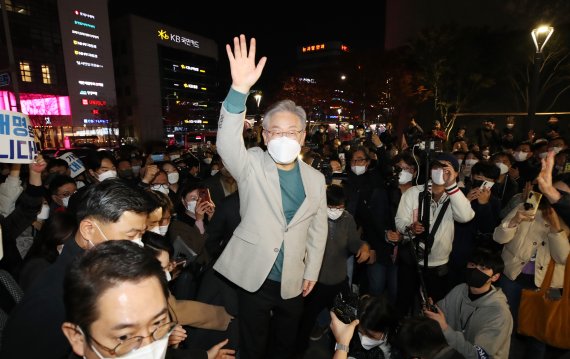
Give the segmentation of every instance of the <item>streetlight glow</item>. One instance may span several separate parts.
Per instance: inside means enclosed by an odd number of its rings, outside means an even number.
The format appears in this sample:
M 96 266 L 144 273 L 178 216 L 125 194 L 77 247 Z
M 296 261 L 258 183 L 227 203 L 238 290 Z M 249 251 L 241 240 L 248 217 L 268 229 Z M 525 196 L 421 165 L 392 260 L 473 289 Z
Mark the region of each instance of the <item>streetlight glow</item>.
M 550 38 L 554 30 L 552 26 L 547 25 L 543 25 L 532 30 L 531 34 L 537 53 L 542 53 L 543 49 Z
M 262 96 L 260 93 L 256 93 L 254 96 L 255 101 L 256 100 L 257 106 L 259 109 L 260 103 Z
M 341 77 L 341 80 L 345 80 L 346 78 L 346 76 L 345 75 L 341 75 L 340 79 Z

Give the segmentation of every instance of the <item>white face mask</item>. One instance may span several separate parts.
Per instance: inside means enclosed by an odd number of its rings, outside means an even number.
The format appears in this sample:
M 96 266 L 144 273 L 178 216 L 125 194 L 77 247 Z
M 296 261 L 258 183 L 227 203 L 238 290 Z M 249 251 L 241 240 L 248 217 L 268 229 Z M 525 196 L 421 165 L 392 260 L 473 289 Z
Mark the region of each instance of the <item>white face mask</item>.
M 526 160 L 528 156 L 528 152 L 518 151 L 513 154 L 514 157 L 517 162 L 521 162 Z
M 479 161 L 475 159 L 468 159 L 466 160 L 465 161 L 466 166 L 472 167 L 474 165 Z
M 164 359 L 166 356 L 169 335 L 166 335 L 165 337 L 159 340 L 153 342 L 149 344 L 120 357 L 122 359 Z M 100 359 L 110 359 L 110 358 L 102 356 L 97 349 L 93 346 L 90 347 Z
M 158 226 L 156 226 L 152 228 L 147 231 L 152 232 L 157 234 L 161 234 L 160 231 L 160 227 Z
M 166 226 L 161 226 L 157 227 L 159 228 L 160 235 L 165 236 L 168 231 L 169 225 L 164 225 Z
M 134 175 L 137 176 L 139 175 L 141 168 L 141 166 L 139 165 L 135 166 L 132 166 L 132 170 Z
M 212 160 L 212 158 L 204 158 L 203 161 L 205 164 L 211 164 Z
M 43 204 L 40 212 L 38 213 L 37 218 L 39 220 L 45 220 L 49 217 L 50 209 L 49 205 L 45 204 Z
M 133 242 L 138 245 L 138 246 L 142 248 L 144 247 L 144 243 L 142 241 L 142 237 L 138 238 L 137 238 L 130 240 Z M 155 228 L 157 228 L 156 226 Z
M 62 243 L 61 245 L 57 245 L 56 248 L 56 249 L 60 255 L 62 251 L 64 246 Z
M 339 218 L 343 213 L 344 210 L 340 208 L 327 208 L 327 212 L 328 218 L 332 219 L 330 220 L 335 220 Z
M 191 200 L 193 201 L 187 202 L 186 208 L 189 212 L 194 213 L 196 208 L 197 202 L 196 200 Z
M 560 147 L 552 147 L 551 150 L 556 154 L 558 154 L 561 150 L 562 152 L 562 148 Z
M 463 159 L 458 159 L 459 168 L 460 166 L 461 168 L 462 162 L 463 164 Z
M 543 152 L 539 154 L 539 158 L 541 159 L 545 159 L 547 156 L 548 152 Z
M 85 183 L 82 181 L 76 181 L 77 190 L 78 189 L 79 189 L 83 187 L 85 187 Z
M 110 170 L 106 171 L 97 175 L 97 178 L 99 182 L 103 182 L 104 180 L 117 177 L 117 172 L 114 170 Z
M 433 183 L 437 185 L 442 185 L 445 183 L 444 178 L 444 173 L 443 169 L 439 168 L 440 169 L 432 169 L 431 172 L 431 178 Z
M 357 176 L 360 175 L 364 174 L 366 171 L 366 166 L 351 166 L 351 168 L 352 172 L 356 174 Z
M 220 171 L 218 170 L 211 170 L 211 176 L 217 175 L 216 174 Z
M 177 172 L 171 172 L 173 173 L 168 173 L 167 177 L 170 184 L 174 184 L 178 183 L 179 179 L 179 173 Z
M 164 186 L 160 184 L 155 184 L 157 185 L 152 185 L 151 188 L 153 191 L 157 191 L 162 193 L 166 195 L 168 195 L 170 190 L 168 189 L 170 188 Z
M 100 233 L 103 237 L 105 241 L 108 241 L 108 239 L 101 229 L 100 228 L 96 222 L 92 222 L 99 231 Z M 91 240 L 87 239 L 86 240 L 89 244 L 90 245 L 89 248 L 93 248 L 95 245 Z
M 275 162 L 282 165 L 289 164 L 295 161 L 300 153 L 301 147 L 299 143 L 295 140 L 290 139 L 286 136 L 282 136 L 275 139 L 271 139 L 267 147 L 269 153 Z
M 170 282 L 172 279 L 171 273 L 167 270 L 165 270 L 165 274 L 167 282 Z
M 181 155 L 175 154 L 173 154 L 169 156 L 171 161 L 173 161 L 181 157 L 179 156 Z
M 500 169 L 500 174 L 502 175 L 507 173 L 509 169 L 509 167 L 503 163 L 499 162 L 494 164 Z
M 398 180 L 399 184 L 405 184 L 411 182 L 413 178 L 413 174 L 406 170 L 402 170 L 399 174 L 399 178 Z
M 369 350 L 373 348 L 381 345 L 385 343 L 385 339 L 374 339 L 362 334 L 358 332 L 360 339 L 361 344 L 362 346 L 365 350 Z

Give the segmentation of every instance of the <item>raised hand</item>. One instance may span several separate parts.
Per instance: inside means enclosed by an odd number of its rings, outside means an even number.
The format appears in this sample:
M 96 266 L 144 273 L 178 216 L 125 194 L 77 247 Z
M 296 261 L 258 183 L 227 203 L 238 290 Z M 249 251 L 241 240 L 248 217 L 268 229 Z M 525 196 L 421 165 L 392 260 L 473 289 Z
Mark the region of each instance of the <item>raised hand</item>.
M 250 39 L 249 53 L 248 50 L 245 35 L 241 34 L 239 38 L 237 37 L 234 38 L 234 46 L 233 53 L 230 44 L 225 45 L 230 65 L 232 80 L 232 87 L 235 90 L 248 95 L 250 89 L 257 81 L 260 77 L 267 60 L 267 57 L 262 57 L 259 61 L 257 65 L 255 64 L 256 42 L 254 38 Z
M 550 150 L 546 158 L 541 160 L 542 164 L 542 168 L 537 179 L 538 184 L 541 191 L 546 197 L 550 203 L 556 203 L 561 197 L 560 193 L 553 187 L 552 180 L 552 173 L 554 165 L 555 159 L 555 153 Z

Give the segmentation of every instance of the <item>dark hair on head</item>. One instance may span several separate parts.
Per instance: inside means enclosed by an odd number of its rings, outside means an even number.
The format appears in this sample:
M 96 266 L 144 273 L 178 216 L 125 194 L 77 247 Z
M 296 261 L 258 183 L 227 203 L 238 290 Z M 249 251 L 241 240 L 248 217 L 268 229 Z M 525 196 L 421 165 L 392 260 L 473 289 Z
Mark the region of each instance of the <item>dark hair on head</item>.
M 359 328 L 363 333 L 369 336 L 374 332 L 381 332 L 386 334 L 390 338 L 394 332 L 398 324 L 398 317 L 395 310 L 391 305 L 385 296 L 374 297 L 366 295 L 361 298 L 359 309 Z
M 75 181 L 70 177 L 66 175 L 56 175 L 51 181 L 49 185 L 49 190 L 51 195 L 57 195 L 58 189 L 64 185 L 69 184 L 75 184 Z
M 97 320 L 100 315 L 98 304 L 98 300 L 107 290 L 125 282 L 138 283 L 149 278 L 156 278 L 160 284 L 165 300 L 165 305 L 169 294 L 166 279 L 162 267 L 155 257 L 131 241 L 125 240 L 113 240 L 102 243 L 87 251 L 70 265 L 67 270 L 64 281 L 64 301 L 66 312 L 66 320 L 77 325 L 85 332 L 87 340 L 90 341 L 90 326 Z
M 469 262 L 489 268 L 493 271 L 493 274 L 502 273 L 505 267 L 504 262 L 502 258 L 500 253 L 483 247 L 477 247 L 473 252 L 470 257 Z
M 152 203 L 147 192 L 141 189 L 132 187 L 126 182 L 117 178 L 112 178 L 91 186 L 81 194 L 81 197 L 77 199 L 78 202 L 76 216 L 78 223 L 87 217 L 93 217 L 104 222 L 117 222 L 124 212 L 147 213 L 152 211 Z
M 500 169 L 493 163 L 486 161 L 478 161 L 472 168 L 472 176 L 479 175 L 496 180 L 500 177 Z
M 182 199 L 184 199 L 187 195 L 189 193 L 197 189 L 202 189 L 207 187 L 201 182 L 190 182 L 186 184 L 180 193 Z
M 335 184 L 332 184 L 327 186 L 326 192 L 327 204 L 329 206 L 335 206 L 344 205 L 346 199 L 343 187 L 340 186 Z
M 105 151 L 91 151 L 84 160 L 85 167 L 94 171 L 98 170 L 101 166 L 104 159 L 108 159 L 110 161 L 116 166 L 116 162 L 114 157 L 111 152 Z
M 163 167 L 165 164 L 169 164 L 170 165 L 178 172 L 179 172 L 179 170 L 177 166 L 171 161 L 164 161 L 160 163 L 160 168 L 163 172 L 167 172 L 165 171 L 164 171 Z
M 413 167 L 416 171 L 417 173 L 418 167 L 417 169 L 417 164 L 412 154 L 408 152 L 402 152 L 394 157 L 393 159 L 393 163 L 394 165 L 401 161 L 402 161 L 408 165 L 408 166 Z
M 404 352 L 405 357 L 416 357 L 424 359 L 432 359 L 444 348 L 448 346 L 447 342 L 440 326 L 435 320 L 425 317 L 411 317 L 403 320 L 398 330 L 397 337 L 395 341 L 397 346 Z
M 500 152 L 493 154 L 490 159 L 491 162 L 493 162 L 497 159 L 499 158 L 506 157 L 512 165 L 513 163 L 514 165 L 515 161 L 514 156 L 507 152 Z
M 355 153 L 359 151 L 362 152 L 363 152 L 364 155 L 366 160 L 369 161 L 370 159 L 370 152 L 367 147 L 363 146 L 359 146 L 352 150 L 352 155 L 353 157 Z
M 54 158 L 49 160 L 47 166 L 46 165 L 46 170 L 48 173 L 50 169 L 54 167 L 64 167 L 67 169 L 69 168 L 69 164 L 65 160 L 58 158 Z
M 44 223 L 38 235 L 35 237 L 32 245 L 26 256 L 26 260 L 33 258 L 45 258 L 49 263 L 54 263 L 58 256 L 57 246 L 63 244 L 68 240 L 73 240 L 77 227 L 77 223 L 75 217 L 67 212 L 55 212 L 50 214 L 49 218 Z
M 160 251 L 164 251 L 168 252 L 169 256 L 172 258 L 174 254 L 174 248 L 172 244 L 168 239 L 161 235 L 150 231 L 146 231 L 142 236 L 142 240 L 145 246 L 144 245 L 145 250 L 148 250 L 153 256 L 157 257 L 160 253 Z
M 477 160 L 481 161 L 482 159 L 480 152 L 477 152 L 470 150 L 465 153 L 465 160 L 466 160 L 468 155 L 470 154 L 474 156 Z
M 171 213 L 172 213 L 173 209 L 173 205 L 172 202 L 168 196 L 168 195 L 158 191 L 151 190 L 150 192 L 149 190 L 150 197 L 152 200 L 152 206 L 154 211 L 158 207 L 162 208 L 164 214 L 167 211 Z

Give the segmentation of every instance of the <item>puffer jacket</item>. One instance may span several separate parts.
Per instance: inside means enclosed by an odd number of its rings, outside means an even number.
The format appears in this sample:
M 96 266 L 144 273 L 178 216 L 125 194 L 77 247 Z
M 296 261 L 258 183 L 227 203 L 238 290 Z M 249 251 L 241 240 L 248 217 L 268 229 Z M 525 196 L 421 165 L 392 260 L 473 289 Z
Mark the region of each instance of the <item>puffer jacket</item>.
M 557 233 L 552 233 L 550 226 L 543 216 L 541 210 L 537 211 L 534 221 L 530 222 L 523 221 L 516 227 L 508 228 L 509 223 L 523 205 L 522 203 L 511 211 L 494 231 L 493 239 L 500 244 L 505 244 L 502 253 L 502 257 L 505 263 L 504 273 L 510 280 L 515 280 L 521 272 L 523 267 L 529 262 L 534 251 L 536 248 L 535 271 L 534 282 L 537 287 L 541 286 L 551 258 L 556 262 L 553 279 L 551 283 L 551 288 L 559 288 L 563 287 L 565 265 L 570 249 L 570 244 L 568 238 L 568 228 L 560 218 L 563 230 Z

